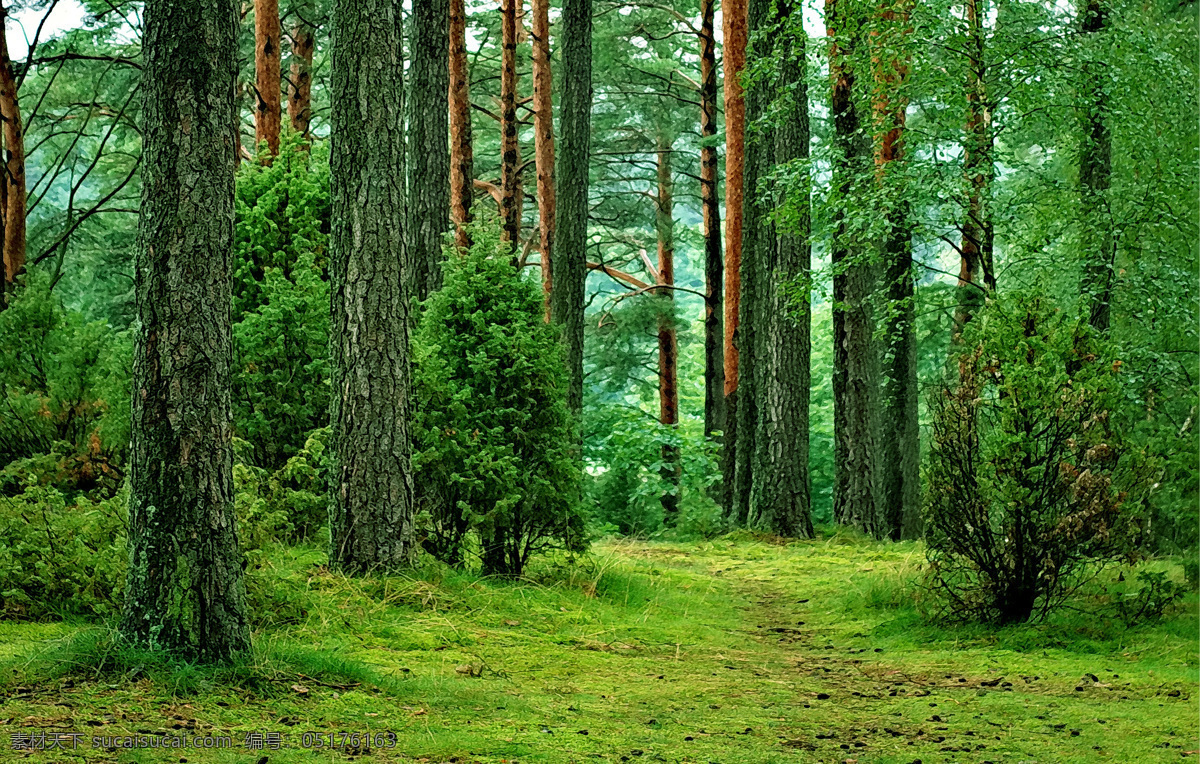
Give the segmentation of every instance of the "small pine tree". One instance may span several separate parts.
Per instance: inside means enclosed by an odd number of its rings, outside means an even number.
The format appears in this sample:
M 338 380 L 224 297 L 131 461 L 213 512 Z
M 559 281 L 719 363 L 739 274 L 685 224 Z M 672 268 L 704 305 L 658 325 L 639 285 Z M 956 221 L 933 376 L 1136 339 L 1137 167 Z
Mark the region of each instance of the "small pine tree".
M 536 286 L 522 278 L 495 230 L 478 229 L 470 251 L 451 251 L 446 262 L 443 288 L 427 300 L 415 341 L 417 405 L 415 464 L 427 530 L 426 549 L 451 564 L 462 564 L 464 543 L 472 535 L 478 539 L 484 574 L 519 576 L 532 555 L 554 547 L 580 552 L 585 546 L 584 523 L 578 502 L 580 478 L 574 449 L 575 431 L 566 401 L 568 382 L 563 352 L 556 330 L 544 322 L 542 299 Z

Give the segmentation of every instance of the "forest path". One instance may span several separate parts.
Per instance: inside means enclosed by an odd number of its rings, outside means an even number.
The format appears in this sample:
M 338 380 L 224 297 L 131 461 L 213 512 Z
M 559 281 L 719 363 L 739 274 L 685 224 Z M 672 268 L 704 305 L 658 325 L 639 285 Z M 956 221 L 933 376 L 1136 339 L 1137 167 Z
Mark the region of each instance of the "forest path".
M 1176 648 L 1151 649 L 1130 645 L 1106 654 L 1099 643 L 1044 627 L 1017 627 L 997 633 L 981 629 L 938 628 L 923 621 L 912 604 L 911 586 L 923 557 L 914 545 L 862 546 L 848 539 L 788 544 L 766 537 L 749 555 L 745 546 L 707 568 L 707 574 L 729 582 L 743 601 L 744 631 L 757 646 L 757 674 L 763 681 L 789 683 L 794 699 L 779 709 L 780 746 L 797 752 L 804 761 L 857 762 L 1009 762 L 1164 761 L 1197 760 L 1196 660 Z M 1167 666 L 1155 664 L 1174 651 Z

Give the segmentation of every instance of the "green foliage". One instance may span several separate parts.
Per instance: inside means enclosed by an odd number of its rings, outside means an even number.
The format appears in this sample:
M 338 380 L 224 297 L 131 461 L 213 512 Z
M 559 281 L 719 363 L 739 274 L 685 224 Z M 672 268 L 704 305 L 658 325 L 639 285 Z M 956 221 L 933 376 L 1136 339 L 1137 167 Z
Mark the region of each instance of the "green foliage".
M 9 308 L 0 313 L 0 411 L 0 493 L 19 493 L 27 482 L 55 485 L 67 492 L 94 491 L 110 497 L 116 487 L 129 437 L 129 376 L 131 348 L 127 335 L 115 332 L 103 322 L 86 320 L 82 314 L 64 308 L 50 291 L 45 280 L 33 274 L 28 286 L 18 290 Z
M 1110 415 L 1120 396 L 1119 365 L 1106 358 L 1084 322 L 1047 309 L 1036 297 L 994 301 L 984 315 L 971 323 L 955 360 L 959 377 L 935 397 L 931 450 L 927 470 L 926 524 L 931 583 L 943 595 L 950 616 L 994 623 L 1019 623 L 1056 608 L 1101 562 L 1132 554 L 1136 538 L 1136 524 L 1145 491 L 1145 466 L 1140 455 L 1125 442 Z
M 1116 610 L 1123 623 L 1130 624 L 1145 621 L 1158 621 L 1171 612 L 1185 595 L 1187 588 L 1170 579 L 1166 571 L 1158 570 L 1141 570 L 1136 576 L 1141 585 L 1131 592 L 1119 593 L 1115 600 Z
M 252 444 L 255 462 L 272 471 L 280 468 L 302 448 L 306 435 L 326 422 L 329 408 L 329 373 L 328 366 L 329 298 L 326 255 L 330 215 L 327 158 L 318 148 L 306 151 L 300 138 L 289 134 L 284 140 L 280 155 L 269 164 L 245 163 L 238 176 L 233 301 L 235 357 L 234 380 L 237 434 Z
M 327 427 L 313 432 L 306 440 L 303 448 L 276 471 L 270 472 L 239 459 L 234 465 L 235 501 L 240 541 L 244 551 L 253 552 L 264 549 L 275 543 L 295 543 L 314 540 L 326 525 L 328 517 L 328 481 L 329 457 L 325 454 L 331 429 Z M 248 444 L 240 441 L 235 449 L 243 451 Z
M 127 497 L 124 492 L 102 501 L 94 501 L 81 497 L 70 505 L 54 487 L 32 485 L 16 496 L 0 496 L 0 617 L 30 619 L 70 616 L 107 616 L 119 612 L 126 565 L 125 537 Z
M 427 301 L 415 339 L 417 414 L 415 420 L 415 470 L 421 508 L 428 525 L 427 549 L 450 563 L 461 564 L 462 546 L 469 532 L 477 536 L 485 573 L 519 576 L 532 555 L 556 546 L 579 552 L 585 545 L 574 444 L 577 432 L 566 406 L 565 363 L 556 330 L 544 323 L 541 294 L 535 285 L 522 279 L 493 229 L 478 228 L 470 252 L 450 251 L 445 266 L 444 287 Z

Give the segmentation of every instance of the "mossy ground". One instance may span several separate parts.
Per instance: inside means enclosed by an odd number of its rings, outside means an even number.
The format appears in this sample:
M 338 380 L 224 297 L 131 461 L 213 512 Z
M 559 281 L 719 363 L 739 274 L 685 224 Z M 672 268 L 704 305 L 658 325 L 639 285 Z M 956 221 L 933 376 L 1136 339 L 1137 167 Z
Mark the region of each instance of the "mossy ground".
M 1165 622 L 1130 628 L 1113 618 L 1072 614 L 1038 625 L 997 630 L 935 626 L 922 619 L 913 586 L 923 554 L 916 544 L 877 544 L 837 533 L 816 541 L 782 544 L 744 534 L 701 543 L 610 542 L 599 544 L 582 564 L 540 570 L 534 581 L 504 583 L 432 568 L 413 576 L 354 581 L 329 574 L 317 549 L 280 549 L 257 561 L 249 585 L 258 604 L 255 657 L 243 665 L 208 670 L 114 649 L 106 630 L 65 624 L 0 624 L 0 658 L 4 659 L 1 758 L 37 761 L 313 762 L 317 761 L 540 762 L 639 761 L 750 763 L 759 762 L 1180 762 L 1198 758 L 1198 621 L 1194 594 Z M 91 747 L 90 736 L 148 734 L 231 735 L 235 747 L 221 751 L 105 750 Z M 395 732 L 396 747 L 338 751 L 301 749 L 302 734 Z M 85 733 L 75 751 L 15 752 L 9 734 L 36 731 Z M 242 746 L 250 732 L 282 732 L 285 748 L 254 750 Z

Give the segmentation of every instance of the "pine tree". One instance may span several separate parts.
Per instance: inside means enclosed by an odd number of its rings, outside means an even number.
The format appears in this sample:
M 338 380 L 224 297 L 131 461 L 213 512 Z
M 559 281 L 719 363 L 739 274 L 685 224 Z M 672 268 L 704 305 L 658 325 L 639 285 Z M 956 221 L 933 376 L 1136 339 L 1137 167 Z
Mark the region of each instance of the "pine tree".
M 358 574 L 408 565 L 414 552 L 410 428 L 410 268 L 404 253 L 404 151 L 402 25 L 400 0 L 336 0 L 333 13 L 331 147 L 332 228 L 330 241 L 332 408 L 333 448 L 330 563 L 338 570 Z
M 448 109 L 450 75 L 448 53 L 450 0 L 416 0 L 413 5 L 410 42 L 412 87 L 408 99 L 407 170 L 408 174 L 406 244 L 412 268 L 411 282 L 417 299 L 423 300 L 440 287 L 443 237 L 449 226 L 450 163 Z
M 134 360 L 130 458 L 129 571 L 120 630 L 125 639 L 151 648 L 177 651 L 188 660 L 225 660 L 250 648 L 240 550 L 234 516 L 231 389 L 230 262 L 233 242 L 235 153 L 234 109 L 237 15 L 233 0 L 147 0 L 144 16 L 143 190 L 135 284 L 139 321 Z

